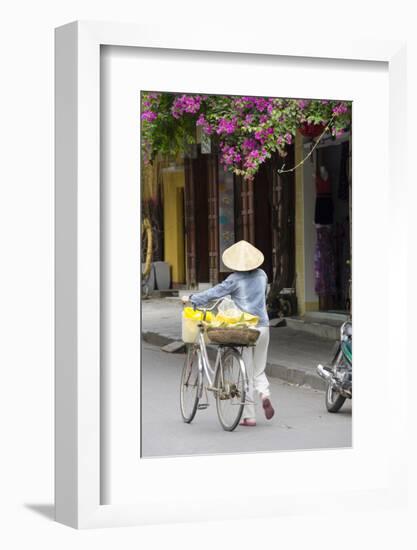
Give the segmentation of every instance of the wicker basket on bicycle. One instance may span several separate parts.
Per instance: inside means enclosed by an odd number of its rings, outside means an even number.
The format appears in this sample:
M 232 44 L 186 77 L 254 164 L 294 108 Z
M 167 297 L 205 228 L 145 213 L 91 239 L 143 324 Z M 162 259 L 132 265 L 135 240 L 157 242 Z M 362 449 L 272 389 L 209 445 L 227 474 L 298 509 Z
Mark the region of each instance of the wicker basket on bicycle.
M 252 328 L 242 327 L 229 327 L 225 328 L 219 327 L 207 327 L 207 336 L 211 343 L 222 345 L 250 346 L 255 344 L 259 337 L 260 331 Z

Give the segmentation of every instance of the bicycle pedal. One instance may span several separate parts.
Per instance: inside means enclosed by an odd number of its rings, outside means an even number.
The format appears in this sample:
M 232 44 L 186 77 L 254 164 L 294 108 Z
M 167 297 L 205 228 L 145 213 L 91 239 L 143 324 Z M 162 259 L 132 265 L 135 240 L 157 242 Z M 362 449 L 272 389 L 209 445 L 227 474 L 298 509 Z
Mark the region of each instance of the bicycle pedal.
M 203 403 L 198 405 L 198 410 L 203 410 L 208 408 L 209 407 L 209 403 Z

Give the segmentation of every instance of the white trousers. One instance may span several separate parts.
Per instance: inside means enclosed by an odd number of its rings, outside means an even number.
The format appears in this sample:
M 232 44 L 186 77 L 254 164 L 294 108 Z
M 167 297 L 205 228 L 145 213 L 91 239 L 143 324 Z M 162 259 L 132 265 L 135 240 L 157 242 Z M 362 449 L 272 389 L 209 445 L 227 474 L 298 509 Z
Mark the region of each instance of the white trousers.
M 243 414 L 243 418 L 255 418 L 255 403 L 254 405 L 255 392 L 264 396 L 270 396 L 269 383 L 265 371 L 267 360 L 267 355 L 270 336 L 270 327 L 257 327 L 260 333 L 256 346 L 243 349 L 243 359 L 246 366 L 249 382 L 249 390 L 246 396 L 246 401 L 252 402 L 246 405 Z

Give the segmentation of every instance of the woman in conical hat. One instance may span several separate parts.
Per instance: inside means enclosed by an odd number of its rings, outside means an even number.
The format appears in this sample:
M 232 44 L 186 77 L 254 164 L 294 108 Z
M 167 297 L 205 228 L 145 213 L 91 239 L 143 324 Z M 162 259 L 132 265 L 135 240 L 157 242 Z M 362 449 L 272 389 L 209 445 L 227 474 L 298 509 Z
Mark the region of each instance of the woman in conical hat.
M 264 261 L 263 253 L 247 241 L 241 240 L 228 248 L 223 252 L 222 259 L 225 266 L 233 271 L 223 282 L 205 291 L 183 297 L 183 301 L 190 301 L 198 307 L 206 305 L 209 301 L 230 295 L 232 299 L 240 310 L 259 317 L 259 323 L 257 327 L 260 331 L 260 335 L 256 344 L 252 359 L 249 348 L 245 350 L 245 363 L 248 369 L 249 379 L 249 391 L 247 395 L 247 400 L 254 403 L 254 391 L 259 392 L 265 416 L 269 421 L 275 413 L 271 403 L 269 383 L 265 373 L 269 340 L 269 320 L 266 308 L 267 276 L 260 267 Z M 256 426 L 255 408 L 254 404 L 247 404 L 245 408 L 241 425 Z

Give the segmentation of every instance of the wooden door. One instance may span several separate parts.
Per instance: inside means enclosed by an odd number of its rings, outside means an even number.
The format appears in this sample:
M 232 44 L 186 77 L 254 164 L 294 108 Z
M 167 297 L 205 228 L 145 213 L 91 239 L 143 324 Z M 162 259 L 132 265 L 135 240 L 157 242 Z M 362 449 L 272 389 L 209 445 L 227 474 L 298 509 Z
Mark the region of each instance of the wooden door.
M 264 255 L 264 261 L 262 268 L 268 276 L 268 281 L 272 281 L 273 274 L 272 235 L 272 191 L 273 169 L 271 162 L 266 162 L 260 166 L 259 170 L 255 177 L 253 188 L 254 220 L 254 244 Z
M 193 169 L 193 175 L 195 199 L 195 211 L 194 215 L 195 219 L 196 235 L 196 274 L 198 283 L 205 283 L 209 282 L 209 241 L 208 218 L 209 214 L 208 195 L 208 168 L 207 155 L 202 155 L 198 146 L 198 151 L 197 158 L 193 159 L 194 168 Z
M 282 160 L 276 156 L 273 160 L 272 183 L 272 239 L 273 261 L 273 280 L 279 289 L 287 287 L 294 287 L 295 281 L 295 173 L 291 172 L 282 174 L 278 174 L 278 169 L 282 164 Z M 285 162 L 287 166 L 294 166 L 294 147 L 290 145 L 287 149 L 288 153 Z
M 185 173 L 185 221 L 187 272 L 187 287 L 196 288 L 198 284 L 210 282 L 214 284 L 218 281 L 218 211 L 217 188 L 217 156 L 213 154 L 201 154 L 199 146 L 196 158 L 186 158 L 184 163 Z

